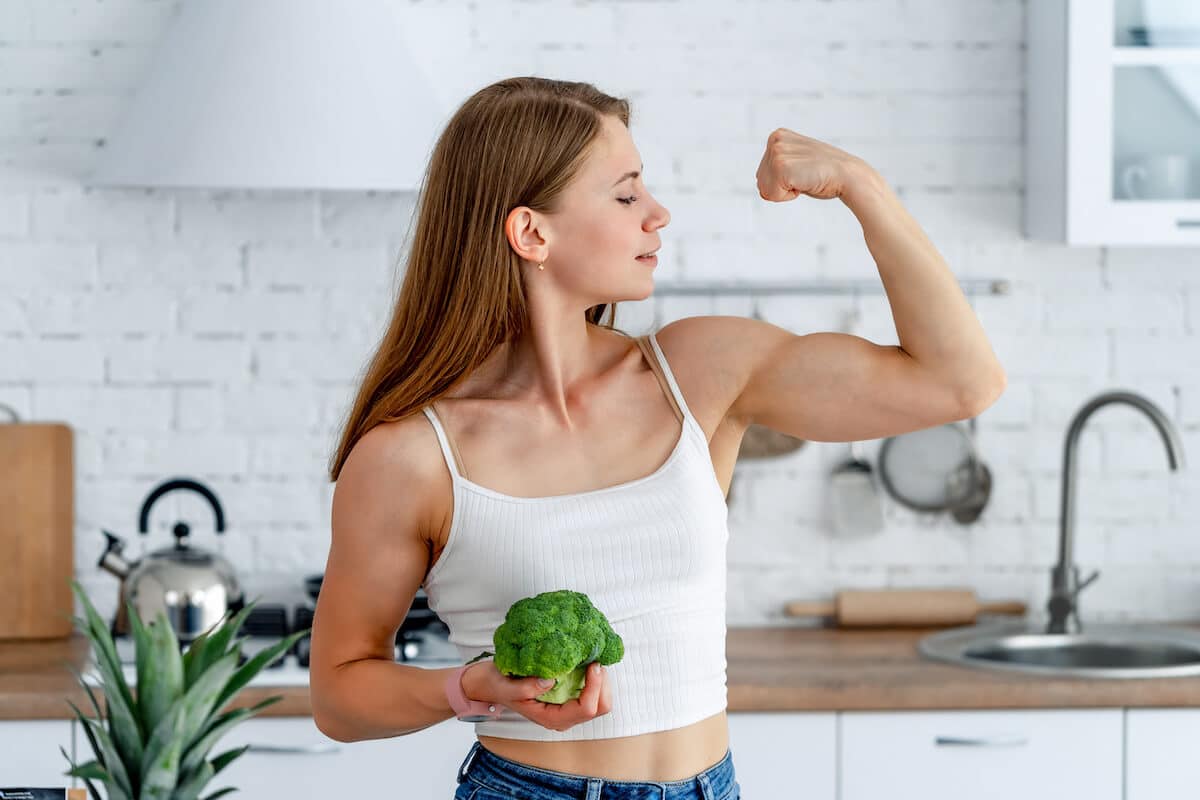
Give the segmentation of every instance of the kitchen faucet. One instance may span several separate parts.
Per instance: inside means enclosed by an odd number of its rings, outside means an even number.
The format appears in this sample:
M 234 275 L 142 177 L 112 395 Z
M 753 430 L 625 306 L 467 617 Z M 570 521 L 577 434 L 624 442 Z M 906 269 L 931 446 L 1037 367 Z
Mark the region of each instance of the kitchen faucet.
M 1047 605 L 1050 617 L 1046 630 L 1046 634 L 1077 633 L 1082 629 L 1078 618 L 1077 595 L 1100 575 L 1098 569 L 1080 583 L 1078 567 L 1073 564 L 1074 514 L 1076 479 L 1075 452 L 1082 428 L 1093 413 L 1103 406 L 1115 403 L 1127 404 L 1145 413 L 1160 434 L 1166 447 L 1169 467 L 1175 472 L 1185 465 L 1181 442 L 1177 431 L 1163 412 L 1151 401 L 1140 395 L 1125 391 L 1109 391 L 1096 396 L 1085 404 L 1075 415 L 1070 424 L 1065 440 L 1060 518 L 1060 537 L 1058 563 L 1051 569 L 1051 593 Z

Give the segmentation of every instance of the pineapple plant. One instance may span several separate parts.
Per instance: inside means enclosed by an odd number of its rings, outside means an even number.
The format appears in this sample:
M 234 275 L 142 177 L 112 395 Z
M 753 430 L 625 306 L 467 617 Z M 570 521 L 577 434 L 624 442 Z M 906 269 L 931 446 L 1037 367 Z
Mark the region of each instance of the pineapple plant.
M 253 706 L 222 712 L 223 707 L 262 669 L 283 654 L 312 628 L 295 632 L 240 664 L 242 638 L 234 639 L 257 600 L 243 607 L 236 615 L 228 616 L 192 640 L 183 651 L 164 611 L 153 621 L 143 622 L 129 602 L 126 607 L 135 645 L 136 695 L 125 680 L 112 636 L 78 581 L 71 580 L 72 589 L 84 607 L 86 618 L 72 617 L 77 628 L 90 640 L 107 712 L 102 714 L 92 689 L 74 666 L 67 664 L 87 693 L 97 718 L 86 717 L 74 703 L 67 699 L 90 744 L 95 758 L 79 765 L 60 747 L 71 768 L 63 774 L 82 778 L 93 800 L 103 800 L 93 781 L 103 784 L 108 800 L 198 800 L 202 790 L 220 771 L 245 752 L 249 745 L 228 750 L 209 759 L 212 748 L 233 726 L 283 698 L 274 695 Z M 203 800 L 214 800 L 237 789 L 229 786 L 207 795 Z

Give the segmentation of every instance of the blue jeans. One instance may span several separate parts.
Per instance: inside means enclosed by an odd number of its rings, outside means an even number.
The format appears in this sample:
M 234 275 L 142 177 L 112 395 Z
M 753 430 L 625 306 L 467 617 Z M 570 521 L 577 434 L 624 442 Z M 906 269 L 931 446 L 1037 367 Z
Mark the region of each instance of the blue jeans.
M 460 767 L 454 800 L 740 800 L 740 786 L 736 780 L 731 751 L 727 751 L 721 761 L 690 778 L 668 782 L 635 782 L 610 780 L 537 768 L 504 758 L 488 750 L 476 740 Z

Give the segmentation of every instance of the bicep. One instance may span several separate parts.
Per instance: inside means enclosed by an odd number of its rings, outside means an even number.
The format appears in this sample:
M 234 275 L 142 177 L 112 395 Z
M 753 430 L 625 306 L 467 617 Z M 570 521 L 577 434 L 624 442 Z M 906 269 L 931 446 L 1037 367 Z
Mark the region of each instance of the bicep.
M 769 349 L 759 354 L 736 403 L 740 413 L 749 420 L 804 439 L 827 442 L 860 441 L 901 434 L 964 418 L 968 413 L 962 389 L 939 380 L 897 345 L 882 345 L 847 333 L 823 332 L 797 335 L 782 331 L 770 337 Z

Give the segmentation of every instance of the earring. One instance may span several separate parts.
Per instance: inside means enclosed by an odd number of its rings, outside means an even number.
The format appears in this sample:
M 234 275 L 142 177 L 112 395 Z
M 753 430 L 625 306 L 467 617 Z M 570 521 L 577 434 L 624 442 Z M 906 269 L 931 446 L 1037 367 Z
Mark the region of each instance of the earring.
M 538 269 L 544 271 L 544 262 L 542 262 L 538 264 Z

